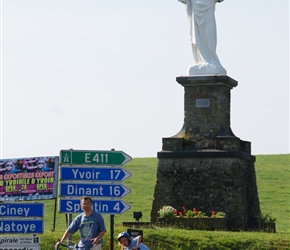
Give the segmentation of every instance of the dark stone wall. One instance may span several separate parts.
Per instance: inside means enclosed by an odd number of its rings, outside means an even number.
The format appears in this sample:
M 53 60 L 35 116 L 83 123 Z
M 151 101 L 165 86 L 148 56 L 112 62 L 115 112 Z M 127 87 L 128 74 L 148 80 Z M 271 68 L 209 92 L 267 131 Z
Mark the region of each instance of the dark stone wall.
M 188 209 L 196 208 L 198 210 L 205 212 L 210 216 L 212 211 L 221 211 L 227 213 L 227 228 L 230 230 L 235 230 L 253 228 L 257 228 L 257 222 L 255 218 L 260 212 L 259 203 L 257 195 L 257 188 L 255 184 L 255 171 L 253 162 L 244 159 L 234 158 L 191 158 L 187 159 L 183 158 L 159 159 L 157 175 L 157 180 L 155 188 L 151 217 L 153 222 L 157 220 L 158 215 L 157 211 L 164 205 L 169 205 L 178 208 L 184 206 Z

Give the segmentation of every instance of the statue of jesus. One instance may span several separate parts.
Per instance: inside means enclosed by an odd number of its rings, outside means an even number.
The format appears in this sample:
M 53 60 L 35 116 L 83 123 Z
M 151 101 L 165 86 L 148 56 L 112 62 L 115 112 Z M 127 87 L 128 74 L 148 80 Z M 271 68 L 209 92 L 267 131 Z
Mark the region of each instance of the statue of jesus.
M 216 2 L 221 2 L 224 0 L 178 0 L 185 4 L 187 8 L 187 12 L 190 24 L 190 32 L 193 55 L 194 63 L 193 65 L 189 67 L 188 72 L 189 75 L 214 75 L 218 74 L 227 75 L 226 70 L 222 66 L 220 62 L 216 53 L 217 39 L 216 25 L 215 18 L 215 6 Z

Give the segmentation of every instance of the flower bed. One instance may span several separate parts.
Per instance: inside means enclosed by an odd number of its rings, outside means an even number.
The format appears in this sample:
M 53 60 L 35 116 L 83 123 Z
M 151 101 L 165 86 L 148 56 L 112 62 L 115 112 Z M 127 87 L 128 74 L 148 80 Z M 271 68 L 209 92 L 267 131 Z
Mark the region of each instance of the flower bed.
M 190 229 L 213 230 L 225 230 L 227 225 L 226 214 L 222 212 L 218 212 L 212 211 L 209 218 L 203 211 L 197 211 L 195 207 L 191 210 L 188 210 L 184 207 L 182 207 L 182 211 L 179 211 L 170 206 L 163 206 L 158 212 L 160 216 L 157 220 L 159 226 L 164 227 L 173 227 Z
M 260 229 L 260 231 L 266 232 L 270 232 L 275 233 L 276 231 L 276 226 L 275 222 L 277 218 L 273 217 L 271 213 L 262 213 L 256 218 L 258 218 Z
M 200 218 L 177 217 L 173 217 L 169 218 L 160 217 L 158 218 L 157 219 L 158 225 L 161 227 L 173 227 L 189 229 L 208 230 L 225 230 L 226 228 L 227 222 L 226 218 L 214 218 L 210 217 Z
M 276 233 L 276 225 L 273 221 L 273 223 L 265 223 L 260 225 L 260 231 L 264 232 L 275 233 Z

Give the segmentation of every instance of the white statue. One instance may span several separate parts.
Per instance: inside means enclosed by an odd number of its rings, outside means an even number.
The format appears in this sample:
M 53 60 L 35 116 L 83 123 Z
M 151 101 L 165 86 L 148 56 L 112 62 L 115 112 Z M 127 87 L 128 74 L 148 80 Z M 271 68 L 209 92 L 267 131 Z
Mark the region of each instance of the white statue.
M 192 45 L 194 64 L 188 68 L 188 75 L 212 75 L 221 74 L 226 75 L 226 70 L 222 66 L 216 54 L 217 38 L 215 16 L 215 6 L 216 2 L 221 2 L 224 0 L 178 0 L 183 3 L 186 4 L 188 17 L 189 17 L 191 42 Z

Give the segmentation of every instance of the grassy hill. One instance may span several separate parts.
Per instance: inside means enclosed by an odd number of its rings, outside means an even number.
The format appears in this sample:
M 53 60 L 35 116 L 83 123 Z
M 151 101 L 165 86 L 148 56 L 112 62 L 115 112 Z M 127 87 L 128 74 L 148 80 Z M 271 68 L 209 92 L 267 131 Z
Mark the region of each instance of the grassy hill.
M 263 213 L 270 213 L 277 218 L 276 225 L 277 233 L 245 232 L 230 232 L 187 230 L 168 228 L 144 229 L 144 240 L 149 247 L 153 250 L 164 249 L 180 249 L 184 250 L 205 249 L 290 249 L 290 175 L 289 154 L 285 155 L 260 155 L 256 156 L 256 169 L 258 190 L 261 209 Z M 155 183 L 158 160 L 157 158 L 136 158 L 123 167 L 132 173 L 132 177 L 125 181 L 124 185 L 130 188 L 133 192 L 122 199 L 131 205 L 131 210 L 114 218 L 115 226 L 115 238 L 119 231 L 127 230 L 121 226 L 122 222 L 130 222 L 134 221 L 132 215 L 134 211 L 142 211 L 143 215 L 142 222 L 149 222 Z M 52 249 L 54 242 L 58 240 L 62 235 L 66 228 L 65 214 L 57 214 L 55 232 L 50 231 L 53 227 L 54 201 L 45 201 L 45 234 L 41 236 L 42 240 L 41 249 Z M 103 249 L 109 249 L 110 224 L 108 215 L 104 215 L 108 231 L 105 237 L 105 241 Z M 115 240 L 115 245 L 114 249 L 120 249 Z M 78 235 L 74 235 L 74 240 L 77 240 Z

